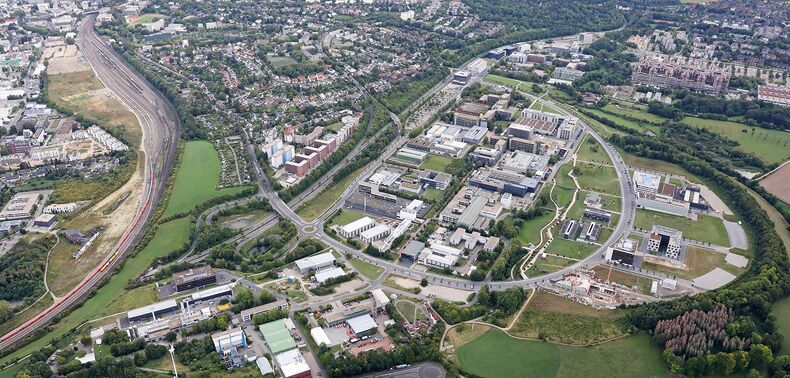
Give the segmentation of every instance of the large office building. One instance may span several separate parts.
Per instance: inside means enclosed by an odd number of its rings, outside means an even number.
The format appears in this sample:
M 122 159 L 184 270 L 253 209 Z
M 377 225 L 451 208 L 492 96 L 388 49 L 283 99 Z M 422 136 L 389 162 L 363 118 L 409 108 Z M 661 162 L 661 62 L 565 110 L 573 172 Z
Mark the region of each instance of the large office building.
M 417 165 L 421 165 L 426 160 L 428 156 L 427 152 L 422 151 L 407 147 L 399 149 L 396 154 L 396 158 L 405 162 Z
M 255 315 L 271 311 L 287 309 L 289 305 L 287 301 L 282 299 L 278 299 L 278 300 L 259 306 L 244 310 L 240 313 L 240 317 L 243 322 L 250 322 Z
M 682 233 L 681 231 L 662 226 L 654 225 L 648 240 L 647 250 L 676 260 L 680 255 L 682 243 Z
M 203 266 L 176 273 L 173 274 L 173 282 L 175 285 L 178 292 L 184 291 L 217 283 L 217 279 L 211 267 L 207 266 Z
M 164 315 L 178 310 L 179 306 L 177 302 L 171 299 L 131 310 L 127 312 L 127 316 L 130 322 L 134 322 L 146 320 L 153 320 Z
M 641 193 L 652 194 L 656 194 L 658 191 L 661 179 L 660 180 L 660 176 L 640 171 L 634 171 L 633 176 L 634 188 L 636 192 Z
M 418 179 L 421 185 L 426 185 L 440 190 L 444 190 L 451 184 L 452 176 L 446 173 L 434 171 L 435 170 L 426 169 L 420 174 Z
M 30 218 L 32 215 L 33 209 L 38 201 L 40 194 L 36 192 L 24 192 L 15 194 L 8 202 L 0 213 L 0 221 L 12 220 Z

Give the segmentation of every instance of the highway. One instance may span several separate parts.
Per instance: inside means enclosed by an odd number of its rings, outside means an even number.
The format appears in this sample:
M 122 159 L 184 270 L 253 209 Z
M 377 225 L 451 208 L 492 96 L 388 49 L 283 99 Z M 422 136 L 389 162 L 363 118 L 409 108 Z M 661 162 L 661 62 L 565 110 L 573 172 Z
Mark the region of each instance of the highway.
M 80 26 L 77 42 L 81 52 L 92 67 L 97 77 L 119 100 L 122 104 L 135 114 L 142 129 L 143 135 L 141 148 L 143 152 L 145 185 L 139 206 L 133 221 L 101 264 L 73 289 L 38 315 L 2 337 L 0 341 L 0 350 L 8 349 L 33 332 L 45 326 L 69 308 L 83 300 L 100 282 L 113 273 L 116 265 L 132 250 L 143 235 L 156 208 L 162 197 L 175 157 L 176 148 L 168 148 L 166 141 L 177 141 L 180 127 L 175 110 L 167 99 L 155 89 L 139 74 L 97 34 L 94 28 L 96 13 L 84 17 Z

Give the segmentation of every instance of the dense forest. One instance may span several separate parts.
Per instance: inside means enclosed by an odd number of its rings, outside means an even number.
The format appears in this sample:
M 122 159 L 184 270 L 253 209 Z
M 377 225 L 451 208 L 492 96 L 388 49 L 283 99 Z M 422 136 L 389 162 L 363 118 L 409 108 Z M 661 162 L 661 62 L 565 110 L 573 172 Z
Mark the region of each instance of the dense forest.
M 44 273 L 47 256 L 49 251 L 54 245 L 56 241 L 55 236 L 46 236 L 30 241 L 21 240 L 4 255 L 0 257 L 0 299 L 12 301 L 21 300 L 31 300 L 40 296 L 44 293 Z

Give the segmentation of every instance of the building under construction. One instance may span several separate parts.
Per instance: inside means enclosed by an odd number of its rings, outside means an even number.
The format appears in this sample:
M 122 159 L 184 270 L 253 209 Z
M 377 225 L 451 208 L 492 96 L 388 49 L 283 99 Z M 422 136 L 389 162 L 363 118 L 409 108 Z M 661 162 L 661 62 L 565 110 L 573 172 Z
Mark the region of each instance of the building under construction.
M 731 75 L 727 70 L 700 61 L 681 59 L 665 56 L 659 56 L 647 55 L 634 65 L 631 80 L 633 85 L 646 85 L 664 88 L 682 88 L 715 95 L 725 93 L 728 87 Z

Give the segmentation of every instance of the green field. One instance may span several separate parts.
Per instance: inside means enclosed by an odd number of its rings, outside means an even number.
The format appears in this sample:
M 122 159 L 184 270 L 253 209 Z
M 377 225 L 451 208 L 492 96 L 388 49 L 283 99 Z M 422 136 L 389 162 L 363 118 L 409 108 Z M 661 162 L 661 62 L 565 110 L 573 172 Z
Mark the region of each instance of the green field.
M 348 224 L 364 217 L 365 215 L 361 211 L 346 209 L 342 209 L 341 213 L 332 218 L 332 223 L 342 226 L 344 226 Z
M 425 162 L 422 163 L 420 167 L 422 169 L 429 169 L 440 172 L 444 172 L 447 167 L 452 163 L 453 159 L 449 157 L 432 154 L 428 154 L 428 157 Z
M 682 231 L 684 238 L 710 243 L 721 246 L 729 247 L 730 244 L 726 230 L 721 219 L 715 217 L 703 215 L 699 215 L 697 221 L 693 221 L 688 218 L 641 209 L 637 209 L 634 225 L 635 227 L 650 231 L 653 225 L 660 225 L 676 229 Z
M 526 245 L 530 243 L 536 245 L 540 240 L 540 230 L 553 219 L 555 212 L 553 211 L 545 211 L 541 216 L 525 221 L 520 229 L 516 240 Z
M 666 377 L 670 375 L 661 356 L 661 352 L 648 335 L 642 334 L 628 337 L 593 347 L 576 347 L 564 346 L 542 342 L 514 339 L 500 330 L 492 329 L 476 339 L 461 346 L 456 352 L 463 370 L 484 377 L 500 378 L 515 377 Z
M 297 64 L 296 60 L 290 57 L 280 56 L 267 56 L 266 58 L 268 62 L 273 66 L 271 67 L 277 68 L 287 66 L 293 64 Z
M 560 257 L 549 255 L 545 259 L 539 257 L 533 266 L 528 269 L 526 273 L 528 277 L 536 277 L 557 271 L 574 263 L 575 261 Z
M 580 145 L 577 151 L 577 159 L 583 161 L 599 163 L 607 165 L 612 165 L 612 162 L 605 150 L 595 139 L 588 135 Z
M 693 117 L 685 117 L 682 122 L 695 127 L 702 127 L 729 138 L 739 143 L 738 149 L 755 155 L 765 162 L 769 164 L 782 162 L 790 158 L 790 133 L 777 130 L 771 130 L 750 126 L 735 122 L 725 121 L 711 120 Z
M 546 252 L 576 259 L 581 259 L 588 256 L 599 247 L 598 245 L 578 242 L 571 240 L 564 239 L 559 235 L 555 235 L 555 237 L 547 247 Z
M 512 88 L 516 90 L 521 90 L 527 92 L 533 93 L 532 88 L 533 83 L 508 78 L 495 75 L 487 75 L 484 79 L 485 81 L 506 86 Z
M 323 190 L 319 194 L 308 201 L 297 210 L 297 214 L 307 221 L 311 221 L 320 216 L 338 200 L 342 194 L 358 175 L 366 168 L 363 166 L 340 180 L 334 183 L 329 187 Z
M 35 351 L 50 343 L 53 338 L 63 336 L 71 329 L 89 320 L 110 314 L 113 310 L 119 308 L 116 303 L 122 298 L 121 294 L 125 292 L 128 281 L 137 277 L 147 269 L 154 260 L 182 247 L 188 240 L 192 225 L 190 217 L 184 217 L 160 225 L 157 234 L 146 247 L 136 255 L 126 260 L 120 272 L 112 276 L 109 282 L 101 288 L 81 306 L 73 311 L 54 326 L 53 331 L 11 354 L 0 359 L 0 364 L 4 363 L 17 357 L 22 357 Z
M 544 103 L 541 101 L 534 101 L 532 105 L 531 105 L 529 109 L 534 110 L 540 111 L 548 113 L 558 114 L 562 113 L 557 109 L 549 105 Z
M 144 14 L 132 22 L 133 25 L 150 23 L 156 21 L 164 16 L 160 14 Z
M 355 269 L 361 274 L 371 280 L 375 280 L 379 278 L 384 271 L 384 269 L 375 265 L 369 263 L 359 259 L 354 258 L 350 260 Z
M 568 206 L 573 199 L 573 195 L 576 191 L 574 189 L 557 186 L 555 186 L 552 191 L 552 198 L 557 204 L 560 208 L 564 208 Z
M 624 104 L 619 107 L 611 104 L 609 104 L 602 109 L 607 112 L 626 117 L 629 117 L 642 120 L 648 122 L 656 123 L 660 124 L 666 120 L 666 118 L 656 115 L 647 112 L 646 108 L 642 107 L 626 105 Z
M 218 154 L 211 143 L 207 141 L 192 141 L 186 143 L 180 167 L 177 172 L 173 189 L 166 209 L 163 216 L 167 217 L 188 212 L 200 205 L 214 198 L 227 195 L 232 195 L 243 191 L 246 187 L 218 188 L 221 167 Z
M 642 269 L 664 273 L 686 279 L 693 279 L 701 276 L 709 272 L 718 267 L 723 269 L 737 276 L 743 272 L 743 270 L 734 266 L 727 264 L 725 260 L 725 254 L 688 246 L 686 254 L 685 263 L 688 269 L 685 270 L 652 263 L 643 263 L 641 267 Z
M 586 163 L 578 162 L 574 170 L 574 174 L 581 189 L 584 190 L 607 194 L 615 196 L 620 196 L 620 186 L 616 171 L 613 167 L 592 163 Z
M 571 170 L 573 168 L 571 164 L 563 164 L 558 170 L 555 176 L 555 178 L 557 185 L 568 188 L 575 189 L 576 187 L 574 182 L 572 178 L 568 174 Z
M 596 109 L 588 109 L 589 112 L 599 117 L 610 120 L 616 124 L 623 126 L 641 133 L 649 129 L 654 132 L 658 132 L 660 129 L 660 127 L 652 125 L 644 124 L 644 125 L 625 118 L 620 117 L 620 116 Z
M 781 350 L 782 354 L 787 354 L 790 350 L 790 298 L 786 298 L 773 304 L 772 309 L 772 314 L 776 316 L 776 323 L 779 329 L 785 337 L 784 337 Z
M 416 305 L 408 300 L 401 300 L 395 303 L 396 306 L 399 311 L 408 322 L 414 323 L 416 314 L 415 309 L 416 311 Z

